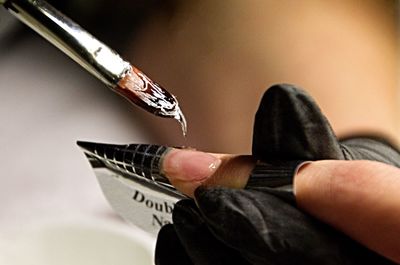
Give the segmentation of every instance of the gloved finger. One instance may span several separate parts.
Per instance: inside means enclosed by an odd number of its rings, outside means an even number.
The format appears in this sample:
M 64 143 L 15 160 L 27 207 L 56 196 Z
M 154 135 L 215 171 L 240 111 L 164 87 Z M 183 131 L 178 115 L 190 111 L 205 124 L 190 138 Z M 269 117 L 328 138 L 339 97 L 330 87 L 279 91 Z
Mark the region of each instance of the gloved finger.
M 324 233 L 320 233 L 324 226 L 312 220 L 301 212 L 273 196 L 263 192 L 243 190 L 233 190 L 222 188 L 198 188 L 195 193 L 197 204 L 202 214 L 213 232 L 218 238 L 239 251 L 253 264 L 339 264 L 340 260 L 333 254 L 339 252 L 335 244 L 330 244 Z M 309 251 L 316 246 L 320 246 L 318 251 Z
M 176 233 L 174 226 L 171 224 L 167 224 L 161 228 L 158 234 L 156 247 L 155 252 L 155 265 L 168 265 L 172 264 L 191 265 L 193 264 L 182 245 Z
M 360 136 L 355 136 L 343 139 L 340 141 L 344 155 L 346 160 L 369 160 L 376 161 L 400 167 L 400 153 L 397 147 L 385 139 L 374 136 Z
M 230 248 L 222 242 L 216 239 L 210 232 L 202 217 L 201 217 L 193 200 L 181 200 L 175 206 L 173 214 L 173 220 L 176 232 L 186 252 L 190 257 L 194 264 L 241 264 L 245 265 L 248 264 L 235 250 Z
M 340 146 L 332 129 L 329 123 L 315 102 L 306 92 L 291 85 L 283 84 L 273 86 L 266 91 L 262 99 L 256 114 L 253 132 L 253 142 L 252 153 L 256 158 L 264 161 L 285 160 L 306 160 L 329 159 L 344 159 L 340 147 Z
M 370 248 L 400 263 L 400 198 L 398 194 L 400 187 L 400 169 L 382 163 L 370 161 L 327 161 L 313 162 L 305 165 L 295 177 L 294 188 L 298 205 L 309 213 L 340 230 Z
M 235 190 L 223 188 L 198 188 L 195 193 L 197 204 L 204 219 L 212 232 L 217 238 L 238 251 L 252 264 L 388 264 L 386 260 L 333 229 L 300 211 L 276 197 L 265 192 L 250 190 Z M 369 263 L 371 261 L 379 263 Z

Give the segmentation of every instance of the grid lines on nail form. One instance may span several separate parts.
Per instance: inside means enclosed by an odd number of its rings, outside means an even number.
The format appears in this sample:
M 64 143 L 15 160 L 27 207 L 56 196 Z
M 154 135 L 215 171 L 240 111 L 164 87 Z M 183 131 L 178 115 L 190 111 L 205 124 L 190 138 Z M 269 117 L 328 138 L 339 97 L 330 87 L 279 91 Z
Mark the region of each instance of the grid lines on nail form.
M 174 187 L 169 182 L 167 178 L 162 174 L 161 169 L 163 156 L 165 155 L 169 148 L 169 147 L 158 145 L 142 144 L 117 145 L 85 142 L 79 142 L 78 144 L 85 149 L 86 154 L 96 157 L 107 167 L 134 181 L 140 180 L 150 182 L 154 185 L 171 190 L 176 191 Z
M 86 155 L 91 161 L 92 166 L 96 164 L 96 168 L 105 167 L 117 173 L 116 176 L 128 179 L 146 187 L 161 190 L 165 193 L 172 194 L 181 198 L 185 196 L 175 189 L 174 185 L 171 185 L 166 177 L 162 172 L 162 162 L 165 155 L 170 149 L 170 147 L 160 145 L 144 144 L 135 144 L 121 145 L 98 143 L 92 142 L 78 141 L 77 144 L 82 148 L 83 148 Z

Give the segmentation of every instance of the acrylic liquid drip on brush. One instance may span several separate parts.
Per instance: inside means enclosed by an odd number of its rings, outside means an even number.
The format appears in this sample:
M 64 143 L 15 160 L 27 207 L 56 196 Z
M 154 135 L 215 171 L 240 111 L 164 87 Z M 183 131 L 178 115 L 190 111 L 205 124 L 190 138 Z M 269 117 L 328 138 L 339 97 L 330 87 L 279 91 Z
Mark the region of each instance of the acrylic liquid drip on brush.
M 176 97 L 163 88 L 158 84 L 154 82 L 143 73 L 132 65 L 130 69 L 125 75 L 114 89 L 119 93 L 135 104 L 141 107 L 147 111 L 158 116 L 175 119 L 180 123 L 183 135 L 186 136 L 187 130 L 187 124 L 184 116 L 180 108 Z

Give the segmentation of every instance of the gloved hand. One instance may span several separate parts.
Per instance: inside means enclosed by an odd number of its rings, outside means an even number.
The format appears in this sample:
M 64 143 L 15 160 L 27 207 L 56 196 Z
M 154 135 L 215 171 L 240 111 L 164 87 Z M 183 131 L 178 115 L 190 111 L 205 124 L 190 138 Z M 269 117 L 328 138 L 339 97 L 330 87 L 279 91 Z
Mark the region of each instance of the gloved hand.
M 269 172 L 262 174 L 263 170 L 257 170 L 257 166 L 245 190 L 216 187 L 199 187 L 195 193 L 196 203 L 191 200 L 180 201 L 176 206 L 173 213 L 173 224 L 165 226 L 159 233 L 156 251 L 156 264 L 395 264 L 390 261 L 369 250 L 337 231 L 304 213 L 296 207 L 290 187 L 272 187 L 263 185 L 265 179 L 281 177 L 279 172 L 271 176 Z M 391 164 L 396 166 L 400 166 L 400 154 L 392 147 L 383 141 L 367 137 L 357 137 L 338 142 L 328 122 L 312 99 L 303 91 L 287 85 L 273 86 L 265 93 L 256 116 L 253 137 L 253 156 L 261 161 L 285 161 L 331 159 L 369 159 Z

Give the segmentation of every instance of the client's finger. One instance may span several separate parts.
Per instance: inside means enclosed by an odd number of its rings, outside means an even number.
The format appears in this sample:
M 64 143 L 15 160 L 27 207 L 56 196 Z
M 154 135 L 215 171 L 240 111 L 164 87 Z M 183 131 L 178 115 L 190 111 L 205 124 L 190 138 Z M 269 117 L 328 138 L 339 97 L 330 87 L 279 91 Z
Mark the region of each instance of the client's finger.
M 294 190 L 298 206 L 318 218 L 332 225 L 368 247 L 395 261 L 400 262 L 400 169 L 382 163 L 369 161 L 331 161 L 327 160 L 309 163 L 302 167 L 294 179 Z
M 245 156 L 221 154 L 213 154 L 187 149 L 173 149 L 164 156 L 162 170 L 172 184 L 179 190 L 188 196 L 193 197 L 193 193 L 196 188 L 202 184 L 209 185 L 222 186 L 234 188 L 243 188 L 247 182 L 250 173 L 255 163 L 251 156 Z

